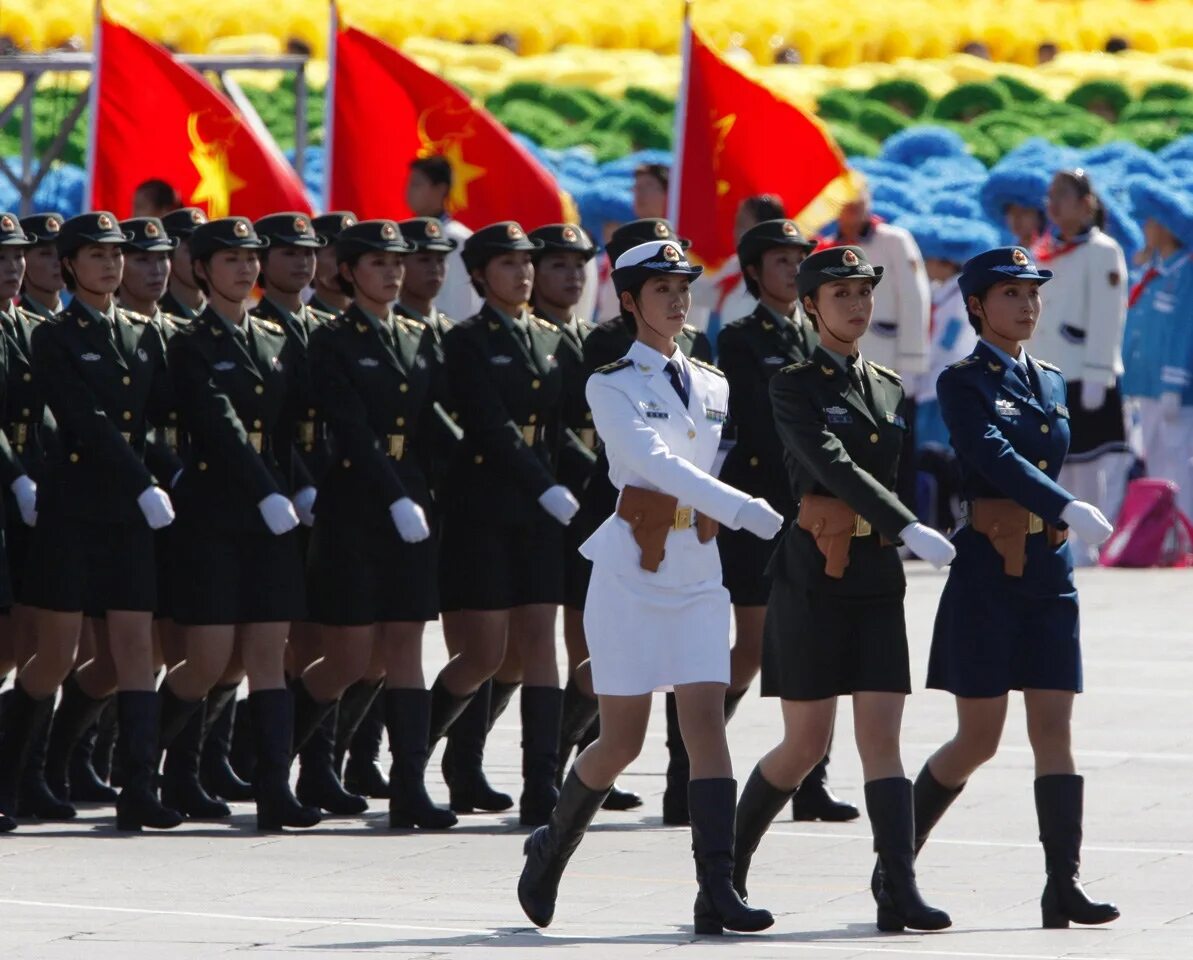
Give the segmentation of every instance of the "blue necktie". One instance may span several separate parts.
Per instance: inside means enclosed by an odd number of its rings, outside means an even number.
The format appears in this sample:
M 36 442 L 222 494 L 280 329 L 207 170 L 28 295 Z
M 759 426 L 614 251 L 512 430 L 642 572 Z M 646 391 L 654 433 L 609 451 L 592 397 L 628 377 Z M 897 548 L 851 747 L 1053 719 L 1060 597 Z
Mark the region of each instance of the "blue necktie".
M 1026 366 L 1021 362 L 1016 362 L 1012 364 L 1012 369 L 1018 380 L 1025 388 L 1030 396 L 1035 394 L 1031 384 L 1029 375 Z
M 667 373 L 672 386 L 681 400 L 685 409 L 687 409 L 689 402 L 689 394 L 683 382 L 679 365 L 676 361 L 669 361 L 666 365 Z

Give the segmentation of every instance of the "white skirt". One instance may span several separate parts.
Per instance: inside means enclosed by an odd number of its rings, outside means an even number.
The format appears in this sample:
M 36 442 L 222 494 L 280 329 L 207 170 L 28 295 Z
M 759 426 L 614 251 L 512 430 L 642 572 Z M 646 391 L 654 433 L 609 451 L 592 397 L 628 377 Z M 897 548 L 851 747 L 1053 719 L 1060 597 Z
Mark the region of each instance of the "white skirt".
M 728 684 L 730 677 L 730 596 L 720 581 L 708 580 L 677 587 L 666 587 L 616 575 L 598 564 L 594 565 L 584 609 L 584 625 L 591 662 L 593 685 L 596 694 L 627 696 L 642 695 L 688 683 L 709 682 Z

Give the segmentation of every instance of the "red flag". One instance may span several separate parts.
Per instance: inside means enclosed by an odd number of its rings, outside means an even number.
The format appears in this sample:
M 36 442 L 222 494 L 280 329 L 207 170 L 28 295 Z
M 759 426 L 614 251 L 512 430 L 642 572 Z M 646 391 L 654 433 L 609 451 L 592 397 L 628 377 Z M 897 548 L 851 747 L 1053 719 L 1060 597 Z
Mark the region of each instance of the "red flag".
M 417 158 L 440 155 L 448 159 L 454 175 L 447 212 L 473 230 L 500 220 L 516 219 L 527 229 L 577 218 L 572 202 L 550 174 L 497 120 L 456 88 L 380 40 L 355 28 L 336 30 L 330 111 L 333 135 L 329 162 L 328 209 L 349 209 L 366 218 L 404 218 L 412 215 L 405 198 L 409 163 Z
M 692 254 L 713 270 L 734 254 L 734 222 L 739 203 L 751 195 L 767 193 L 781 197 L 790 216 L 812 231 L 832 218 L 840 204 L 853 197 L 855 190 L 843 156 L 825 127 L 817 119 L 739 71 L 715 52 L 686 21 L 683 48 L 684 74 L 676 116 L 676 164 L 672 179 L 669 215 L 679 234 L 692 240 Z
M 235 214 L 255 218 L 281 210 L 311 211 L 310 202 L 299 178 L 264 131 L 258 132 L 224 95 L 213 88 L 198 72 L 174 59 L 168 51 L 101 15 L 96 42 L 97 67 L 92 90 L 91 200 L 90 209 L 107 209 L 122 217 L 129 215 L 134 189 L 147 179 L 159 178 L 173 185 L 186 205 L 204 208 L 211 219 Z

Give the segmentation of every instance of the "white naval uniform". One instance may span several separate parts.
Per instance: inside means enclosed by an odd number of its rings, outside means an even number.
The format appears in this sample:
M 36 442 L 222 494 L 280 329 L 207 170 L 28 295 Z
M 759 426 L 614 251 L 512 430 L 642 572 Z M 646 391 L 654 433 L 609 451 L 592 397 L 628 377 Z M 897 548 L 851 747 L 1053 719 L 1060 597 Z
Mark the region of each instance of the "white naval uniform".
M 1096 505 L 1113 524 L 1125 497 L 1128 476 L 1135 458 L 1125 442 L 1122 403 L 1117 391 L 1108 395 L 1102 408 L 1086 410 L 1080 400 L 1085 381 L 1112 389 L 1123 372 L 1122 343 L 1126 321 L 1128 292 L 1128 272 L 1122 249 L 1114 239 L 1095 227 L 1085 242 L 1040 262 L 1055 273 L 1052 280 L 1041 287 L 1042 310 L 1040 322 L 1030 344 L 1032 355 L 1056 365 L 1066 377 L 1074 442 L 1057 482 L 1078 498 Z M 1070 545 L 1077 565 L 1095 564 L 1098 550 L 1080 541 L 1070 529 Z
M 591 658 L 594 690 L 603 695 L 641 695 L 687 682 L 729 682 L 730 599 L 722 583 L 720 557 L 715 538 L 701 545 L 694 527 L 668 533 L 665 555 L 656 573 L 641 568 L 639 548 L 628 523 L 614 513 L 580 547 L 581 553 L 594 564 L 584 612 L 584 624 Z M 681 507 L 686 506 L 737 530 L 737 515 L 750 496 L 711 476 L 728 407 L 728 382 L 718 371 L 674 354 L 689 376 L 689 403 L 686 409 L 665 372 L 666 357 L 636 340 L 622 361 L 595 373 L 587 382 L 586 395 L 610 463 L 609 478 L 618 491 L 631 484 L 676 496 Z
M 930 287 L 920 251 L 911 234 L 905 229 L 887 223 L 876 223 L 857 244 L 864 249 L 870 262 L 884 267 L 883 281 L 874 288 L 874 306 L 872 322 L 860 345 L 868 359 L 895 370 L 905 382 L 913 382 L 916 376 L 927 372 L 929 352 Z
M 478 313 L 482 302 L 472 285 L 469 275 L 462 258 L 462 249 L 465 242 L 474 232 L 457 220 L 447 217 L 442 222 L 443 230 L 446 237 L 457 241 L 457 249 L 446 256 L 446 277 L 444 285 L 436 300 L 436 305 L 441 312 L 457 321 L 471 317 Z

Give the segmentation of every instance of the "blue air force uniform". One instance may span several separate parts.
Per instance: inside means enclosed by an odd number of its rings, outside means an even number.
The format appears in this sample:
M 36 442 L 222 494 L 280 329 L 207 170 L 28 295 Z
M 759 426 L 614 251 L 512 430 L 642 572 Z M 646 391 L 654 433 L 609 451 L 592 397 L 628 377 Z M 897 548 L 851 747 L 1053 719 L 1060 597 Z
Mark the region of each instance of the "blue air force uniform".
M 929 664 L 927 685 L 963 697 L 996 697 L 1023 688 L 1081 691 L 1082 686 L 1077 593 L 1073 578 L 1073 559 L 1060 514 L 1075 498 L 1056 482 L 1071 441 L 1065 379 L 1057 368 L 1022 353 L 1017 360 L 983 340 L 970 356 L 945 369 L 936 384 L 942 412 L 961 471 L 961 498 L 970 506 L 970 519 L 952 538 L 957 551 L 938 610 Z M 990 499 L 1012 501 L 1030 512 L 1022 576 L 1013 576 L 991 540 L 973 526 L 973 502 Z M 999 279 L 1050 279 L 1050 271 L 1037 271 L 1022 248 L 998 248 L 968 262 L 961 280 L 966 296 L 983 291 Z

